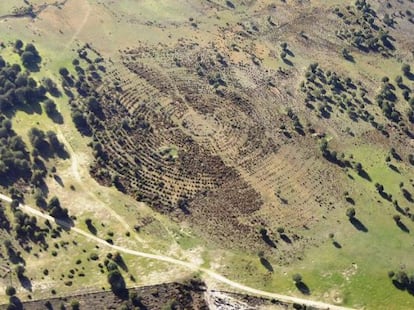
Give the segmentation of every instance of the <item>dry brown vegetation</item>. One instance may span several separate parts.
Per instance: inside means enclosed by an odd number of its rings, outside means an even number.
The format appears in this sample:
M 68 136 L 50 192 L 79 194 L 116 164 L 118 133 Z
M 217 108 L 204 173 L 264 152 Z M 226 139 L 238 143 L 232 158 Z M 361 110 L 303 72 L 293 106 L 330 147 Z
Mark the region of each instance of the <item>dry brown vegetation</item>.
M 271 233 L 276 234 L 276 227 L 285 227 L 293 233 L 288 242 L 303 240 L 302 233 L 343 202 L 337 200 L 344 190 L 336 185 L 341 182 L 336 170 L 321 157 L 318 148 L 318 139 L 326 133 L 338 140 L 352 141 L 350 134 L 357 138 L 367 135 L 381 139 L 381 129 L 376 133 L 367 120 L 372 115 L 384 122 L 376 107 L 371 107 L 377 85 L 376 79 L 364 80 L 361 92 L 367 93 L 368 111 L 358 98 L 355 104 L 342 105 L 339 112 L 347 111 L 351 120 L 333 110 L 334 115 L 324 115 L 323 107 L 319 107 L 321 114 L 312 115 L 309 106 L 315 109 L 303 95 L 297 81 L 304 79 L 304 67 L 318 61 L 340 76 L 351 74 L 356 80 L 349 79 L 354 88 L 342 93 L 338 100 L 359 96 L 360 76 L 344 67 L 334 67 L 332 63 L 345 62 L 339 52 L 344 47 L 340 32 L 334 33 L 334 28 L 354 31 L 361 19 L 368 18 L 353 7 L 311 7 L 306 4 L 293 3 L 274 7 L 255 3 L 242 8 L 254 14 L 247 19 L 238 12 L 224 6 L 203 7 L 207 15 L 216 10 L 235 14 L 230 22 L 216 28 L 217 38 L 202 40 L 189 36 L 181 38 L 174 44 L 141 42 L 119 51 L 119 60 L 104 63 L 105 71 L 90 65 L 96 56 L 89 44 L 78 52 L 91 55 L 82 65 L 86 71 L 89 88 L 96 90 L 102 112 L 94 117 L 89 117 L 94 137 L 94 148 L 98 158 L 91 170 L 92 175 L 103 184 L 111 184 L 179 220 L 192 223 L 197 232 L 216 243 L 237 248 L 261 248 L 259 228 L 264 227 Z M 370 13 L 377 27 L 366 35 L 373 36 L 387 27 L 375 13 Z M 408 39 L 404 32 L 396 32 L 391 28 L 395 43 Z M 190 18 L 189 22 L 196 32 L 203 31 L 203 23 Z M 336 14 L 346 9 L 353 20 L 342 22 Z M 73 99 L 72 106 L 81 110 L 89 111 L 81 99 Z M 385 48 L 379 42 L 373 50 L 364 50 L 367 56 Z M 391 49 L 377 57 L 390 57 L 395 52 Z M 345 47 L 355 53 L 355 48 L 348 43 Z M 286 55 L 279 59 L 279 50 L 284 50 Z M 366 124 L 359 122 L 355 117 L 365 120 Z M 310 90 L 321 86 L 317 82 Z M 278 47 L 286 40 L 286 46 Z M 382 132 L 390 134 L 386 127 Z M 330 66 L 326 58 L 333 61 Z
M 79 131 L 89 139 L 94 159 L 88 168 L 92 177 L 104 186 L 114 186 L 120 191 L 150 205 L 152 209 L 191 229 L 207 247 L 230 253 L 246 253 L 246 257 L 230 260 L 235 265 L 222 267 L 242 282 L 247 278 L 254 278 L 253 283 L 273 288 L 276 282 L 275 267 L 302 266 L 309 273 L 310 282 L 317 283 L 320 297 L 333 282 L 344 296 L 352 296 L 342 302 L 355 306 L 366 303 L 366 296 L 353 299 L 358 288 L 336 279 L 321 280 L 322 261 L 339 259 L 342 266 L 356 260 L 363 271 L 357 274 L 357 285 L 367 284 L 380 273 L 387 282 L 385 264 L 406 264 L 386 249 L 386 239 L 394 235 L 394 228 L 409 234 L 412 216 L 410 196 L 412 189 L 414 119 L 413 72 L 402 72 L 402 64 L 412 64 L 414 40 L 412 35 L 414 7 L 412 1 L 311 1 L 288 0 L 284 1 L 176 1 L 174 5 L 167 1 L 92 1 L 68 0 L 61 9 L 51 7 L 39 13 L 42 18 L 33 20 L 33 33 L 43 45 L 48 28 L 54 49 L 72 50 L 70 60 L 51 62 L 55 67 L 64 66 L 70 71 L 68 77 L 58 76 Z M 348 223 L 345 214 L 351 203 L 361 221 Z M 383 256 L 370 266 L 358 251 L 362 249 L 372 255 Z M 137 220 L 136 231 L 152 225 L 153 218 L 149 216 Z M 388 222 L 395 210 L 407 224 Z M 407 244 L 399 239 L 391 245 L 398 254 Z M 326 247 L 328 234 L 337 251 L 339 258 Z M 258 280 L 254 277 L 263 269 L 267 274 Z M 377 191 L 377 183 L 384 183 L 385 190 Z M 252 256 L 262 264 L 257 267 L 250 260 Z M 16 21 L 12 21 L 8 35 L 12 34 Z M 355 241 L 355 247 L 346 245 L 347 239 Z

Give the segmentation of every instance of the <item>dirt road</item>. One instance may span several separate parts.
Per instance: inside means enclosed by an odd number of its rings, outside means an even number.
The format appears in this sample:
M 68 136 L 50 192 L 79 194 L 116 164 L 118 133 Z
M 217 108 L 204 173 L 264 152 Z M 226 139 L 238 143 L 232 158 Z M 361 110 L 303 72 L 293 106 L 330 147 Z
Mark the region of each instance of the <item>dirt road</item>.
M 143 252 L 107 243 L 106 241 L 76 227 L 69 227 L 69 225 L 63 222 L 59 222 L 59 225 L 65 226 L 72 231 L 85 237 L 88 239 L 109 247 L 117 251 L 139 257 L 143 257 L 177 265 L 190 269 L 194 271 L 199 271 L 217 281 L 227 285 L 234 289 L 255 295 L 263 296 L 269 298 L 273 298 L 283 302 L 292 303 L 296 303 L 320 309 L 345 310 L 349 308 L 338 306 L 316 301 L 278 294 L 264 291 L 247 286 L 233 281 L 209 269 L 204 268 L 190 262 L 185 261 L 166 256 Z M 47 219 L 52 222 L 55 222 L 54 218 L 36 209 L 26 205 L 20 205 L 20 208 L 26 212 L 41 218 Z M 13 200 L 6 195 L 0 194 L 0 199 L 9 202 Z

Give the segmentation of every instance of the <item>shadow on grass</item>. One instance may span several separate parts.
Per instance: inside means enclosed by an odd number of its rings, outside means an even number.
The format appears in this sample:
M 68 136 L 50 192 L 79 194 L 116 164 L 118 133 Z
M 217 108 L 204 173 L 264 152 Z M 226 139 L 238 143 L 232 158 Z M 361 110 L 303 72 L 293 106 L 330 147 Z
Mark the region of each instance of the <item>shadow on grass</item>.
M 365 170 L 360 170 L 359 172 L 358 170 L 358 175 L 365 179 L 366 180 L 370 182 L 373 180 L 371 178 Z
M 271 247 L 274 248 L 276 248 L 277 247 L 274 241 L 272 240 L 271 239 L 267 234 L 262 234 L 262 240 Z
M 410 233 L 410 230 L 409 229 L 404 223 L 400 221 L 396 221 L 397 226 L 404 232 L 406 233 Z
M 95 235 L 97 234 L 97 230 L 95 226 L 91 223 L 87 223 L 87 227 L 90 232 L 94 235 Z
M 262 257 L 261 256 L 260 261 L 261 263 L 268 271 L 273 272 L 274 270 L 271 264 L 270 263 L 266 258 Z
M 310 295 L 310 290 L 308 286 L 303 282 L 302 281 L 300 282 L 296 282 L 295 284 L 297 288 L 302 294 L 306 295 Z
M 68 216 L 67 216 L 63 218 L 58 218 L 54 217 L 54 220 L 56 224 L 64 230 L 66 231 L 70 231 L 73 226 L 74 228 L 74 221 Z
M 410 81 L 414 81 L 414 74 L 410 72 L 409 72 L 406 74 L 405 75 Z
M 62 187 L 64 187 L 64 184 L 62 178 L 58 175 L 54 174 L 56 175 L 53 175 L 54 180 Z
M 285 58 L 283 58 L 283 62 L 287 65 L 292 66 L 294 65 L 291 61 Z
M 395 172 L 400 174 L 400 172 L 398 168 L 394 165 L 393 164 L 389 164 L 388 167 Z
M 280 236 L 283 241 L 290 244 L 292 243 L 291 239 L 285 234 L 281 234 Z
M 24 309 L 23 306 L 22 302 L 21 301 L 18 297 L 14 296 L 11 296 L 9 299 L 9 304 L 12 305 L 14 305 L 10 309 L 14 309 L 19 310 Z M 9 309 L 10 308 L 8 306 L 7 309 Z M 6 309 L 5 307 L 4 309 Z
M 129 270 L 126 264 L 121 255 L 116 255 L 116 257 L 114 257 L 114 261 L 118 264 L 118 266 L 126 272 L 130 271 Z
M 364 232 L 368 232 L 368 228 L 359 220 L 356 218 L 354 217 L 350 219 L 351 224 L 358 230 Z
M 23 275 L 20 275 L 18 278 L 20 283 L 22 286 L 22 287 L 31 292 L 32 292 L 32 284 L 30 280 L 27 276 Z
M 64 120 L 62 114 L 58 111 L 54 111 L 53 113 L 49 113 L 48 116 L 54 123 L 59 124 L 63 124 L 64 122 Z

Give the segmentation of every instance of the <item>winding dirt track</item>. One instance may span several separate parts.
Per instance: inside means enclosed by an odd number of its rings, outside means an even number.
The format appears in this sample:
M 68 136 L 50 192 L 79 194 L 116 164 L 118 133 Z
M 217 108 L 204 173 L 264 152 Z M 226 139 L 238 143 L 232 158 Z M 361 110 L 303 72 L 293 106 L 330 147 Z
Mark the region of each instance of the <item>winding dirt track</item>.
M 344 310 L 351 309 L 316 301 L 278 294 L 260 290 L 233 281 L 209 269 L 204 268 L 190 262 L 185 261 L 162 255 L 158 255 L 146 252 L 142 252 L 119 246 L 110 244 L 104 240 L 97 237 L 76 227 L 72 227 L 65 222 L 57 221 L 58 224 L 67 228 L 74 232 L 83 236 L 92 241 L 94 241 L 117 251 L 136 256 L 156 260 L 181 266 L 192 270 L 201 272 L 213 279 L 235 289 L 252 294 L 276 299 L 282 302 L 292 303 L 296 303 L 320 309 Z M 20 208 L 26 212 L 41 218 L 47 219 L 52 222 L 55 222 L 54 218 L 38 210 L 27 205 L 20 205 Z M 0 199 L 9 202 L 13 200 L 6 195 L 0 194 Z
M 66 45 L 65 48 L 68 49 L 71 45 L 77 38 L 85 26 L 90 16 L 92 10 L 90 5 L 88 5 L 88 7 L 87 12 L 86 12 L 82 21 L 73 35 Z

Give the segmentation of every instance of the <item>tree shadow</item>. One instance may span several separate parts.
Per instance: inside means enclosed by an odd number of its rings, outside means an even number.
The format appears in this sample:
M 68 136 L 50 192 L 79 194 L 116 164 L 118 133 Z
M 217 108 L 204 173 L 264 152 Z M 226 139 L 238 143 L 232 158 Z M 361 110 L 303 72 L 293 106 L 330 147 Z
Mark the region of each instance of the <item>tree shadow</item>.
M 62 94 L 58 88 L 56 87 L 52 87 L 54 88 L 49 88 L 48 91 L 53 97 L 58 98 L 62 96 Z
M 64 185 L 63 181 L 60 176 L 59 176 L 55 174 L 56 175 L 53 175 L 54 178 L 57 183 L 62 187 L 64 187 Z
M 188 199 L 185 197 L 178 200 L 177 204 L 180 210 L 186 215 L 190 215 L 191 213 L 188 207 L 189 205 Z
M 261 263 L 268 271 L 273 272 L 274 270 L 271 264 L 270 263 L 266 258 L 262 257 L 261 256 L 260 261 Z
M 283 241 L 290 244 L 292 243 L 291 239 L 285 234 L 281 234 L 280 236 Z
M 31 72 L 39 72 L 40 70 L 40 66 L 41 58 L 39 55 L 40 60 L 39 60 L 35 62 L 26 63 L 24 67 Z
M 414 74 L 411 72 L 409 72 L 406 74 L 405 75 L 410 81 L 414 81 Z
M 114 256 L 114 260 L 117 264 L 122 269 L 126 272 L 130 271 L 129 270 L 125 262 L 120 254 L 118 256 L 117 254 L 115 258 Z
M 342 248 L 341 243 L 340 245 L 337 241 L 333 241 L 333 246 L 334 244 L 335 248 L 341 249 Z
M 292 66 L 294 66 L 293 62 L 286 58 L 283 58 L 283 62 L 287 65 Z
M 410 233 L 410 230 L 409 229 L 404 223 L 400 221 L 396 221 L 397 226 L 404 232 L 406 233 Z
M 394 165 L 393 164 L 389 164 L 388 167 L 395 172 L 400 174 L 400 172 L 398 168 Z
M 97 233 L 97 230 L 95 226 L 90 222 L 88 222 L 87 225 L 88 230 L 94 235 L 98 234 Z
M 52 113 L 48 114 L 49 117 L 54 123 L 59 124 L 63 124 L 64 122 L 64 120 L 62 115 L 59 111 L 55 111 Z
M 263 241 L 271 247 L 276 248 L 276 245 L 274 241 L 272 240 L 271 239 L 267 233 L 262 233 L 261 236 Z
M 379 193 L 383 199 L 390 201 L 392 200 L 392 199 L 389 194 L 384 191 L 379 191 Z
M 286 48 L 286 49 L 283 50 L 286 52 L 287 56 L 288 55 L 292 57 L 295 57 L 295 54 L 290 50 Z
M 395 47 L 392 43 L 391 40 L 387 39 L 389 38 L 384 38 L 382 41 L 384 45 L 384 46 L 393 51 L 394 49 L 395 51 Z
M 30 280 L 27 276 L 23 275 L 19 275 L 21 276 L 18 276 L 19 281 L 23 288 L 31 292 L 32 292 L 32 284 Z
M 11 296 L 9 300 L 9 303 L 15 306 L 15 307 L 11 308 L 13 309 L 18 310 L 24 310 L 23 305 L 20 299 L 16 296 Z
M 132 295 L 131 300 L 132 305 L 138 308 L 138 310 L 148 310 L 147 306 L 142 303 L 142 299 L 138 296 L 133 296 Z M 133 292 L 132 294 L 134 294 Z
M 305 133 L 303 129 L 299 127 L 295 127 L 296 132 L 302 136 L 305 136 Z
M 350 221 L 353 226 L 358 230 L 364 232 L 368 232 L 368 229 L 361 221 L 354 217 L 350 218 Z
M 355 202 L 353 198 L 351 197 L 346 197 L 345 200 L 349 203 L 353 205 L 355 205 Z
M 64 159 L 69 159 L 70 157 L 70 155 L 65 148 L 63 144 L 57 149 L 55 149 L 55 152 L 57 156 L 61 159 L 66 160 Z
M 344 59 L 350 62 L 355 63 L 355 61 L 354 57 L 350 54 L 346 53 L 348 54 L 343 55 Z
M 64 217 L 66 218 L 58 218 L 54 217 L 54 220 L 56 224 L 64 230 L 66 231 L 70 231 L 73 226 L 74 228 L 74 221 L 68 216 Z
M 402 83 L 398 83 L 400 84 L 397 84 L 400 89 L 405 90 L 411 91 L 411 89 L 406 85 Z
M 395 206 L 395 210 L 400 213 L 404 215 L 406 215 L 406 213 L 398 204 L 396 205 Z
M 305 295 L 310 295 L 310 290 L 309 288 L 304 282 L 300 281 L 301 282 L 296 282 L 295 285 L 300 292 Z
M 401 283 L 394 279 L 395 280 L 392 280 L 393 285 L 398 289 L 401 290 L 405 290 L 406 288 L 406 286 L 402 283 Z
M 16 252 L 13 248 L 9 248 L 7 251 L 8 253 L 8 257 L 11 263 L 12 262 L 14 264 L 20 264 L 25 265 L 25 261 L 21 255 L 20 252 Z
M 365 170 L 362 169 L 358 171 L 358 175 L 365 179 L 366 180 L 370 182 L 372 181 L 371 177 L 369 175 Z
M 408 190 L 404 189 L 402 189 L 403 195 L 407 201 L 412 202 L 410 203 L 414 203 L 414 200 L 412 195 Z
M 128 289 L 124 288 L 116 290 L 112 290 L 112 291 L 114 294 L 115 295 L 122 300 L 128 300 L 129 298 L 129 293 Z
M 64 88 L 64 91 L 65 95 L 69 97 L 70 98 L 74 98 L 74 94 L 73 93 L 70 89 L 66 88 Z
M 326 119 L 330 119 L 331 115 L 330 112 L 325 109 L 321 110 L 323 111 L 320 111 L 322 117 Z

